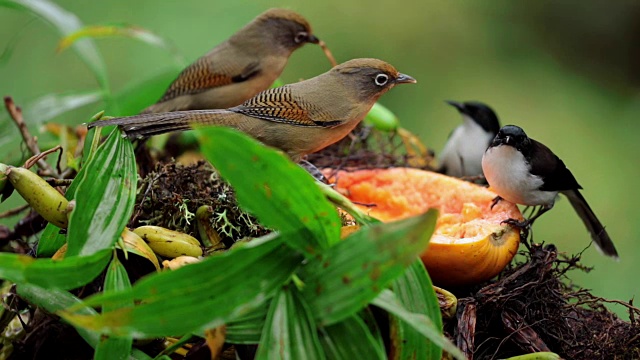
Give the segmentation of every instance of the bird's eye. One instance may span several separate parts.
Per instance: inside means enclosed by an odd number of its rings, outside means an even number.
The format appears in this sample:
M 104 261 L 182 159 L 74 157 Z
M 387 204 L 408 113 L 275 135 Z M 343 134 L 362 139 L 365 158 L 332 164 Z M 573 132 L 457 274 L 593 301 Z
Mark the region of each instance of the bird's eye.
M 299 44 L 307 41 L 309 37 L 308 33 L 303 31 L 304 32 L 301 32 L 297 33 L 294 39 L 295 42 Z
M 375 78 L 375 84 L 379 86 L 383 86 L 386 85 L 389 79 L 388 75 L 384 74 L 377 74 Z

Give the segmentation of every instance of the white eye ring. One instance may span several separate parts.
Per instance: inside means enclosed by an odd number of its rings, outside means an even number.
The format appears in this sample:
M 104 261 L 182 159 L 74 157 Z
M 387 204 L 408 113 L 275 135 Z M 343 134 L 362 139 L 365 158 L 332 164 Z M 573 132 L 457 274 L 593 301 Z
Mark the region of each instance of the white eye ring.
M 379 86 L 383 86 L 386 85 L 389 79 L 388 75 L 384 74 L 377 74 L 375 78 L 375 84 Z
M 307 41 L 308 37 L 308 33 L 306 32 L 301 32 L 297 33 L 294 39 L 295 42 L 299 44 L 300 43 Z

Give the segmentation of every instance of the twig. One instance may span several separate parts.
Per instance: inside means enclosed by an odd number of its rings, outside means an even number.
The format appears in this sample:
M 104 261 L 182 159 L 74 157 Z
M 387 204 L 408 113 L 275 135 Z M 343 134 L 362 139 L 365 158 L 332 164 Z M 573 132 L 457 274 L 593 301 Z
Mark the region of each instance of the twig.
M 5 218 L 10 217 L 16 215 L 29 208 L 31 206 L 28 204 L 26 204 L 19 207 L 5 211 L 5 212 L 0 213 L 0 218 Z
M 34 137 L 30 134 L 22 115 L 22 110 L 16 106 L 13 100 L 10 96 L 4 98 L 6 108 L 10 116 L 16 124 L 20 132 L 22 137 L 31 153 L 35 156 L 39 155 L 41 152 Z M 38 159 L 37 164 L 42 170 L 55 177 L 59 177 L 58 172 L 42 159 Z
M 40 153 L 33 156 L 26 161 L 24 165 L 25 168 L 31 168 L 34 164 L 43 159 L 48 155 L 59 150 L 62 150 L 62 146 L 58 145 L 53 148 Z
M 60 179 L 52 178 L 50 179 L 46 179 L 46 182 L 51 185 L 54 186 L 70 186 L 73 181 L 73 179 Z
M 576 302 L 576 305 L 582 305 L 592 303 L 596 303 L 601 302 L 618 304 L 623 306 L 630 310 L 632 310 L 640 315 L 640 308 L 638 308 L 629 303 L 625 302 L 621 300 L 613 299 L 608 299 L 600 297 L 594 296 L 583 291 L 572 294 L 575 295 L 581 294 L 586 295 L 590 297 L 589 299 L 582 299 Z

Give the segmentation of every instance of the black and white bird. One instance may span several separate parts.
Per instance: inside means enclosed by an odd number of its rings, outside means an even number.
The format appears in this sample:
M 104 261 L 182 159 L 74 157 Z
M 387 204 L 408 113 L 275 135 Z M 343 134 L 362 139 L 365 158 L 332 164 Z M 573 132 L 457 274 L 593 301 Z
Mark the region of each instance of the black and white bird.
M 580 192 L 581 187 L 574 176 L 560 159 L 547 147 L 541 143 L 528 137 L 521 127 L 508 125 L 501 128 L 482 158 L 482 166 L 486 179 L 491 187 L 499 196 L 496 200 L 504 199 L 511 202 L 528 206 L 541 206 L 536 214 L 527 220 L 520 222 L 511 218 L 505 222 L 520 227 L 527 227 L 537 218 L 552 208 L 559 193 L 565 194 L 576 212 L 582 220 L 599 250 L 605 255 L 618 259 L 619 257 L 615 247 L 607 232 L 590 207 Z
M 494 111 L 488 106 L 479 102 L 463 102 L 447 101 L 447 103 L 455 107 L 463 117 L 463 123 L 456 128 L 451 134 L 440 155 L 440 165 L 439 172 L 453 177 L 475 176 L 482 175 L 482 167 L 481 163 L 483 154 L 497 133 L 500 128 L 499 121 Z

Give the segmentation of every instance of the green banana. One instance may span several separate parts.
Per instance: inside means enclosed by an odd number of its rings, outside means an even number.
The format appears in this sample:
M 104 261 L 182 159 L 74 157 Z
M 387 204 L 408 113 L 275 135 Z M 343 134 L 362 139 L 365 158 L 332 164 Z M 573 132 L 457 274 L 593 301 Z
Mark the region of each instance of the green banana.
M 25 168 L 8 166 L 4 173 L 7 177 L 15 189 L 27 202 L 27 203 L 47 221 L 61 228 L 66 228 L 68 224 L 68 219 L 67 214 L 69 211 L 68 207 L 69 203 L 67 199 L 38 175 Z

